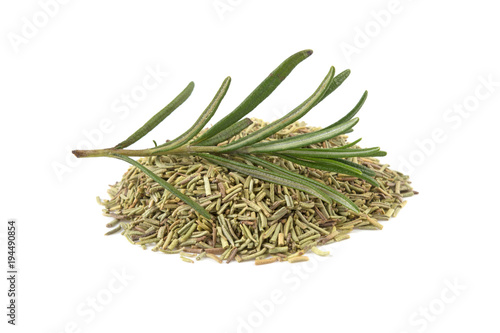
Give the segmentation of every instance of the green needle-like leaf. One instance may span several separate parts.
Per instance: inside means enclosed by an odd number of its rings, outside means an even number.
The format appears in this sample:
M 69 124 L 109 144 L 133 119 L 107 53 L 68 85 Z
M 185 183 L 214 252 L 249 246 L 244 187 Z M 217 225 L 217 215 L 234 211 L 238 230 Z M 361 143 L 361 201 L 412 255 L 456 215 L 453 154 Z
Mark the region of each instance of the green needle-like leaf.
M 306 166 L 310 168 L 314 168 L 330 172 L 340 173 L 356 177 L 365 180 L 374 186 L 378 187 L 379 185 L 377 181 L 369 176 L 363 174 L 361 170 L 339 162 L 335 160 L 320 159 L 312 158 L 308 158 L 308 160 L 298 159 L 288 155 L 277 155 L 284 159 L 286 159 L 294 163 Z
M 367 181 L 371 184 L 377 187 L 379 186 L 378 182 L 369 175 L 363 172 L 358 163 L 357 167 L 356 167 L 350 163 L 355 164 L 344 159 L 330 159 L 312 158 L 308 158 L 308 160 L 313 162 L 311 166 L 314 165 L 320 169 L 326 170 L 330 167 L 336 168 L 337 167 L 342 166 L 345 168 L 344 171 L 338 171 L 338 172 L 363 179 Z M 335 172 L 333 169 L 329 170 Z
M 346 149 L 351 147 L 355 145 L 361 141 L 363 139 L 359 138 L 361 139 L 358 139 L 352 142 L 339 147 L 335 147 L 334 149 Z
M 339 125 L 337 124 L 343 123 L 353 118 L 359 111 L 363 105 L 366 100 L 368 93 L 366 90 L 358 102 L 355 106 L 350 112 L 333 124 L 328 127 L 333 127 Z
M 337 158 L 332 159 L 335 160 L 338 162 L 343 163 L 358 169 L 368 176 L 372 177 L 376 175 L 375 172 L 367 167 L 360 164 L 343 159 Z
M 331 200 L 325 192 L 311 186 L 299 178 L 264 170 L 259 168 L 217 156 L 208 154 L 195 154 L 215 164 L 223 166 L 227 168 L 256 178 L 274 183 L 292 188 L 297 189 L 315 196 L 326 202 L 331 203 Z
M 118 159 L 125 161 L 139 169 L 159 184 L 168 191 L 175 195 L 184 202 L 190 206 L 197 212 L 204 217 L 208 219 L 212 218 L 210 214 L 201 206 L 190 198 L 179 191 L 175 187 L 159 177 L 146 167 L 138 162 L 126 156 L 118 154 L 112 154 L 111 156 Z
M 300 158 L 316 157 L 317 158 L 336 158 L 359 157 L 370 157 L 385 156 L 386 152 L 382 151 L 377 147 L 373 148 L 359 149 L 340 149 L 336 148 L 326 149 L 314 149 L 304 148 L 285 150 L 280 153 L 293 156 Z
M 221 131 L 215 135 L 208 139 L 196 145 L 197 146 L 215 146 L 221 142 L 225 141 L 238 134 L 253 123 L 249 118 L 244 118 L 236 123 Z
M 323 96 L 317 101 L 315 105 L 316 105 L 331 94 L 334 91 L 347 79 L 350 74 L 350 70 L 349 69 L 342 72 L 336 76 L 334 81 L 332 85 L 330 85 Z
M 311 168 L 319 169 L 331 172 L 348 174 L 349 175 L 353 175 L 357 176 L 362 174 L 362 171 L 355 168 L 333 160 L 329 161 L 331 160 L 317 158 L 299 159 L 289 155 L 279 154 L 279 156 L 292 162 L 298 164 Z
M 217 152 L 226 152 L 235 150 L 258 142 L 272 135 L 281 129 L 298 120 L 314 107 L 322 97 L 334 81 L 334 69 L 332 66 L 331 68 L 319 87 L 317 89 L 308 99 L 286 115 L 266 126 L 244 137 L 237 140 L 232 143 L 219 148 Z
M 117 149 L 122 149 L 127 147 L 136 142 L 143 137 L 153 129 L 185 101 L 191 94 L 194 88 L 194 83 L 190 82 L 184 90 L 166 106 L 156 114 L 150 119 L 140 128 L 125 140 L 113 147 Z
M 302 180 L 310 184 L 311 187 L 317 187 L 322 190 L 326 192 L 334 201 L 356 212 L 359 212 L 359 209 L 350 199 L 339 192 L 324 184 L 302 175 L 293 172 L 269 162 L 252 155 L 245 155 L 241 158 L 248 160 L 265 168 L 271 170 L 291 176 L 300 178 Z
M 175 139 L 159 146 L 166 150 L 170 150 L 179 147 L 188 142 L 202 130 L 208 122 L 213 116 L 217 110 L 229 87 L 231 81 L 231 77 L 227 77 L 223 82 L 221 86 L 213 99 L 206 109 L 192 126 L 192 127 Z
M 312 54 L 312 50 L 303 50 L 291 56 L 282 63 L 272 72 L 269 75 L 237 108 L 217 123 L 197 139 L 196 139 L 194 143 L 199 143 L 217 134 L 217 133 L 235 123 L 249 113 L 271 94 L 291 72 L 297 65 Z
M 282 151 L 284 150 L 305 147 L 312 144 L 328 140 L 353 127 L 360 120 L 356 118 L 334 127 L 328 128 L 313 132 L 277 140 L 254 145 L 247 148 L 246 153 L 267 153 L 275 151 Z

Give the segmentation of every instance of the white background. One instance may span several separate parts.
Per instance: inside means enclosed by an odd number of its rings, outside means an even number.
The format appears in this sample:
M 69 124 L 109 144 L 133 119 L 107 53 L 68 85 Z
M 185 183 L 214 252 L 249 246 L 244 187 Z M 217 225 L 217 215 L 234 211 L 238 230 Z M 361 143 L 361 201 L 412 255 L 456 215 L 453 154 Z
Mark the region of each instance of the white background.
M 215 332 L 327 331 L 350 332 L 499 332 L 500 293 L 498 264 L 499 242 L 497 145 L 500 98 L 500 60 L 498 8 L 493 1 L 256 1 L 72 1 L 47 8 L 51 15 L 45 23 L 42 5 L 53 0 L 4 2 L 0 6 L 1 38 L 0 87 L 2 174 L 0 201 L 2 267 L 6 268 L 6 219 L 16 218 L 19 226 L 18 327 L 6 325 L 6 279 L 0 284 L 1 324 L 11 332 L 119 332 L 173 330 Z M 250 115 L 272 121 L 311 95 L 332 64 L 339 72 L 349 67 L 353 72 L 345 84 L 304 118 L 311 125 L 325 126 L 337 120 L 355 104 L 365 89 L 370 92 L 352 139 L 363 137 L 362 146 L 381 146 L 389 155 L 382 159 L 394 168 L 408 172 L 419 195 L 410 199 L 398 218 L 384 223 L 384 231 L 354 232 L 350 240 L 330 246 L 331 256 L 320 262 L 314 255 L 308 264 L 275 264 L 256 268 L 252 263 L 219 265 L 209 260 L 190 265 L 177 258 L 132 247 L 122 236 L 103 237 L 106 221 L 95 201 L 96 194 L 106 197 L 107 185 L 118 180 L 127 167 L 123 162 L 106 159 L 68 160 L 71 150 L 85 143 L 88 132 L 102 149 L 123 140 L 193 80 L 196 84 L 192 97 L 135 147 L 149 147 L 153 140 L 171 139 L 189 127 L 213 96 L 226 75 L 232 76 L 232 86 L 213 121 L 228 113 L 287 56 L 308 47 L 315 53 L 300 65 L 277 90 Z M 162 72 L 157 85 L 132 107 L 125 107 L 121 99 L 139 89 L 151 69 Z M 99 128 L 102 122 L 108 122 L 107 134 Z M 95 310 L 89 304 L 97 297 Z M 124 273 L 125 281 L 115 280 Z

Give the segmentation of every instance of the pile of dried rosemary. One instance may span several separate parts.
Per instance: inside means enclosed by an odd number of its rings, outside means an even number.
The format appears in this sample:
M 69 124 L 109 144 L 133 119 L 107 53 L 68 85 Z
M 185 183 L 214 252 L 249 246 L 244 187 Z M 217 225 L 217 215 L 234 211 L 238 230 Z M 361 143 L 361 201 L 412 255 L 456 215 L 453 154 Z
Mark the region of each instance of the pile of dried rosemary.
M 318 250 L 317 246 L 348 239 L 352 229 L 383 229 L 380 222 L 396 216 L 405 203 L 404 198 L 416 194 L 406 176 L 383 165 L 374 157 L 352 157 L 345 160 L 361 165 L 372 171 L 379 188 L 362 179 L 349 175 L 310 168 L 275 156 L 262 157 L 266 161 L 329 186 L 345 195 L 357 205 L 359 213 L 335 202 L 328 203 L 300 190 L 272 183 L 229 170 L 223 166 L 213 164 L 199 156 L 181 155 L 165 155 L 140 158 L 139 163 L 192 199 L 212 215 L 212 219 L 204 218 L 189 205 L 174 195 L 134 166 L 130 167 L 121 180 L 109 189 L 110 200 L 98 200 L 104 207 L 104 215 L 115 219 L 106 225 L 111 228 L 117 226 L 105 235 L 121 232 L 133 244 L 141 245 L 145 250 L 149 244 L 153 246 L 152 250 L 170 254 L 179 252 L 183 261 L 190 262 L 206 257 L 222 262 L 255 260 L 256 265 L 282 261 L 296 262 L 308 260 L 304 254 L 310 250 L 319 255 L 328 255 L 325 251 Z M 286 138 L 313 132 L 319 129 L 306 126 L 303 122 L 296 122 L 271 135 L 266 141 Z M 328 140 L 306 146 L 310 148 L 333 148 L 346 146 L 347 135 L 338 135 Z M 253 123 L 238 134 L 220 145 L 228 144 L 262 128 L 268 124 L 253 118 Z M 240 158 L 240 162 L 252 165 L 251 161 Z
M 153 250 L 169 253 L 180 252 L 183 261 L 194 262 L 188 256 L 209 257 L 219 262 L 242 261 L 255 259 L 257 265 L 282 260 L 295 262 L 308 260 L 304 255 L 307 250 L 326 255 L 315 246 L 346 239 L 352 229 L 382 229 L 379 221 L 395 216 L 404 205 L 403 198 L 415 194 L 405 176 L 379 164 L 376 158 L 387 154 L 378 147 L 360 148 L 356 145 L 361 139 L 346 144 L 346 134 L 351 132 L 360 119 L 355 117 L 365 102 L 368 92 L 364 92 L 356 105 L 340 119 L 323 129 L 310 128 L 297 121 L 319 104 L 342 84 L 351 73 L 348 69 L 336 75 L 333 65 L 317 88 L 310 96 L 285 115 L 269 124 L 245 117 L 271 94 L 298 65 L 312 54 L 312 50 L 304 50 L 291 55 L 277 67 L 231 112 L 208 129 L 202 131 L 216 112 L 228 90 L 232 78 L 226 77 L 212 100 L 189 129 L 174 139 L 147 149 L 132 149 L 128 148 L 146 135 L 188 99 L 195 86 L 191 81 L 182 92 L 127 138 L 111 148 L 73 151 L 78 158 L 103 157 L 119 159 L 132 165 L 121 181 L 110 189 L 111 200 L 104 201 L 105 214 L 116 218 L 109 226 L 121 225 L 107 234 L 121 231 L 135 245 L 155 244 Z M 137 161 L 134 156 L 144 157 Z

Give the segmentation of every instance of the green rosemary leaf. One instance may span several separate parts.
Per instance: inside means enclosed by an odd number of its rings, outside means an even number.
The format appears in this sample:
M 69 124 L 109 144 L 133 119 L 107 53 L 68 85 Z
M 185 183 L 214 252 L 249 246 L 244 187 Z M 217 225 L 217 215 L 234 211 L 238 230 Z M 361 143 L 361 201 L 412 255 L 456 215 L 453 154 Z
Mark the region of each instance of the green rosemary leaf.
M 327 128 L 310 133 L 295 136 L 273 141 L 257 144 L 249 147 L 244 151 L 247 153 L 265 153 L 303 147 L 316 143 L 328 140 L 353 127 L 360 120 L 356 118 L 336 126 Z
M 376 174 L 371 174 L 365 173 L 365 169 L 367 169 L 367 168 L 364 169 L 358 164 L 359 167 L 355 169 L 362 171 L 362 174 L 354 174 L 344 173 L 362 179 L 366 181 L 372 185 L 379 188 L 380 184 L 373 178 L 371 177 L 375 175 Z M 330 161 L 334 160 L 344 164 L 349 165 L 355 167 L 355 166 L 351 164 L 357 164 L 343 159 L 331 159 L 333 160 L 328 160 Z M 368 169 L 369 170 L 371 171 L 372 170 Z
M 310 184 L 311 187 L 318 187 L 324 191 L 336 202 L 356 212 L 359 212 L 359 208 L 348 198 L 339 192 L 324 184 L 302 175 L 298 174 L 269 162 L 252 155 L 244 155 L 243 158 L 254 163 L 271 170 L 281 173 L 297 177 Z
M 334 148 L 337 149 L 337 148 L 340 149 L 344 149 L 349 148 L 355 145 L 361 141 L 363 139 L 359 138 L 361 139 L 358 139 L 352 142 L 342 146 Z
M 333 127 L 338 125 L 339 124 L 349 120 L 353 118 L 359 111 L 363 105 L 366 100 L 368 93 L 369 92 L 365 91 L 360 99 L 353 109 L 347 114 L 343 117 L 333 124 L 328 127 Z M 347 133 L 349 132 L 344 132 Z
M 375 172 L 367 167 L 360 164 L 343 159 L 337 158 L 332 159 L 335 160 L 341 163 L 343 163 L 358 169 L 364 173 L 365 174 L 372 177 L 376 175 Z
M 326 193 L 321 190 L 312 187 L 307 183 L 297 177 L 264 170 L 259 168 L 214 155 L 208 154 L 195 154 L 213 163 L 223 166 L 227 168 L 256 178 L 292 188 L 297 189 L 315 196 L 326 202 L 330 203 L 332 201 Z
M 325 93 L 314 105 L 316 105 L 321 102 L 321 101 L 327 97 L 341 85 L 350 74 L 350 70 L 348 69 L 347 69 L 336 76 L 332 85 L 329 86 Z
M 252 133 L 229 144 L 219 148 L 218 152 L 226 152 L 235 150 L 258 142 L 266 138 L 299 119 L 312 109 L 322 97 L 331 85 L 335 83 L 334 76 L 334 68 L 332 67 L 316 91 L 306 100 L 286 115 L 266 126 Z
M 298 164 L 311 168 L 319 169 L 331 172 L 342 173 L 355 176 L 361 175 L 363 172 L 355 168 L 339 162 L 338 161 L 318 158 L 307 158 L 307 160 L 303 159 L 299 159 L 289 155 L 280 155 L 279 156 L 292 162 Z
M 164 149 L 169 150 L 174 149 L 181 146 L 186 143 L 199 133 L 213 116 L 217 110 L 229 87 L 231 81 L 231 77 L 227 77 L 223 82 L 221 86 L 211 102 L 205 110 L 196 121 L 191 128 L 175 139 L 159 146 Z
M 360 178 L 365 180 L 371 184 L 377 187 L 379 186 L 378 182 L 369 175 L 365 174 L 360 168 L 356 168 L 350 164 L 350 162 L 344 159 L 326 159 L 308 158 L 308 160 L 312 161 L 314 165 L 320 166 L 324 166 L 328 167 L 329 166 L 338 167 L 340 163 L 344 167 L 348 167 L 343 171 L 339 172 L 342 173 Z M 357 171 L 353 171 L 353 169 L 356 170 Z
M 366 181 L 372 185 L 376 187 L 380 187 L 380 185 L 377 180 L 368 175 L 364 173 L 361 175 L 355 176 Z
M 141 164 L 134 160 L 126 156 L 118 154 L 111 154 L 112 157 L 125 161 L 141 170 L 143 172 L 148 176 L 158 183 L 164 188 L 176 196 L 188 205 L 190 206 L 197 212 L 204 217 L 208 219 L 212 218 L 210 214 L 202 207 L 197 203 L 190 198 L 179 191 L 175 187 L 156 175 L 150 170 Z
M 253 123 L 249 118 L 244 118 L 236 123 L 221 131 L 215 135 L 208 139 L 196 145 L 197 146 L 215 146 L 219 143 L 224 141 L 238 134 Z
M 363 179 L 368 182 L 374 186 L 378 187 L 379 185 L 377 181 L 369 176 L 365 174 L 363 174 L 361 170 L 339 162 L 335 160 L 331 160 L 315 158 L 308 158 L 308 160 L 298 159 L 288 155 L 279 155 L 279 156 L 292 162 L 298 164 L 306 166 L 310 168 L 314 168 L 331 172 L 341 173 Z
M 127 147 L 136 142 L 148 133 L 154 128 L 168 116 L 185 101 L 191 94 L 194 88 L 194 82 L 190 82 L 185 89 L 166 106 L 156 114 L 149 120 L 140 128 L 125 140 L 118 144 L 113 148 L 118 149 L 122 149 Z
M 336 158 L 359 157 L 370 157 L 385 156 L 386 152 L 382 151 L 377 147 L 372 148 L 360 149 L 340 149 L 336 148 L 328 149 L 318 149 L 302 148 L 286 150 L 281 152 L 281 153 L 293 156 L 299 158 L 307 158 L 311 157 L 322 158 Z
M 273 92 L 297 65 L 312 54 L 312 50 L 304 50 L 292 55 L 283 62 L 260 84 L 250 94 L 237 108 L 213 126 L 206 132 L 193 142 L 195 143 L 199 143 L 217 134 L 217 133 L 235 123 L 254 109 Z

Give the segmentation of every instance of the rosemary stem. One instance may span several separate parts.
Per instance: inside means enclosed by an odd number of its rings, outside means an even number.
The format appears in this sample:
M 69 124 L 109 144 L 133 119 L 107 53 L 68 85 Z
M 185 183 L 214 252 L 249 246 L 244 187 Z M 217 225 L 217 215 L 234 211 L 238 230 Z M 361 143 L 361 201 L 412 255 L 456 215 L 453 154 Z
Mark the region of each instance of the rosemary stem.
M 218 151 L 218 147 L 210 146 L 193 146 L 185 145 L 174 149 L 168 150 L 161 147 L 155 148 L 137 150 L 123 149 L 110 148 L 106 149 L 86 150 L 73 150 L 72 152 L 77 158 L 96 157 L 102 157 L 109 156 L 113 154 L 118 154 L 128 156 L 139 156 L 141 157 L 146 156 L 169 155 L 184 155 L 196 153 L 214 153 Z

